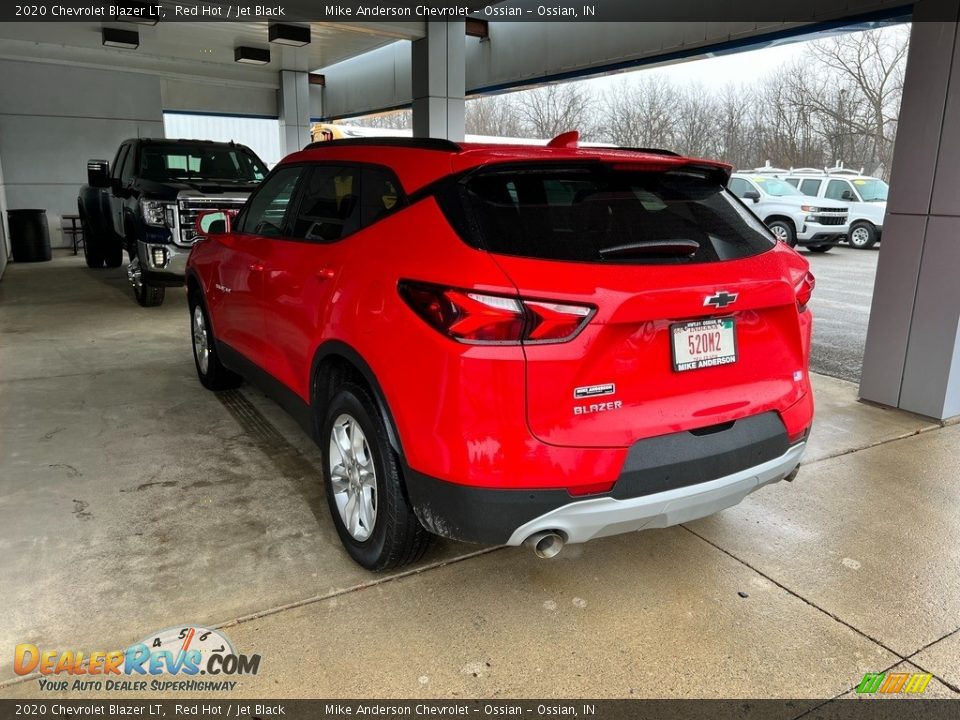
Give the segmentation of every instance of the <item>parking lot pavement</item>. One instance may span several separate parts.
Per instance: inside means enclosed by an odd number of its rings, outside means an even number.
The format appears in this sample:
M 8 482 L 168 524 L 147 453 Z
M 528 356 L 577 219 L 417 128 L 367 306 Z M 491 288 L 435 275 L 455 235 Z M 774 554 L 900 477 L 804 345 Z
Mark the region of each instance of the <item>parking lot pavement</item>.
M 617 537 L 566 548 L 555 561 L 536 560 L 530 551 L 440 543 L 411 571 L 374 576 L 353 565 L 339 547 L 319 485 L 319 455 L 311 442 L 279 408 L 251 387 L 218 396 L 202 391 L 194 377 L 183 296 L 173 293 L 165 306 L 147 311 L 134 305 L 119 271 L 87 272 L 74 257 L 57 257 L 53 263 L 10 267 L 0 287 L 0 483 L 0 581 L 5 590 L 5 620 L 0 629 L 0 696 L 31 697 L 39 692 L 35 680 L 13 683 L 11 647 L 23 641 L 58 649 L 108 649 L 126 646 L 156 630 L 185 623 L 223 626 L 239 651 L 263 655 L 261 674 L 241 679 L 237 692 L 248 697 L 396 696 L 843 697 L 865 673 L 908 663 L 937 675 L 936 692 L 956 696 L 960 675 L 960 494 L 956 488 L 960 426 L 942 428 L 920 418 L 855 402 L 855 385 L 815 375 L 818 414 L 805 465 L 796 481 L 765 488 L 739 506 L 690 525 Z
M 814 314 L 814 325 L 811 369 L 816 372 L 849 381 L 859 383 L 879 250 L 879 245 L 869 250 L 857 250 L 841 244 L 824 254 L 801 251 L 811 265 L 817 284 L 810 307 Z

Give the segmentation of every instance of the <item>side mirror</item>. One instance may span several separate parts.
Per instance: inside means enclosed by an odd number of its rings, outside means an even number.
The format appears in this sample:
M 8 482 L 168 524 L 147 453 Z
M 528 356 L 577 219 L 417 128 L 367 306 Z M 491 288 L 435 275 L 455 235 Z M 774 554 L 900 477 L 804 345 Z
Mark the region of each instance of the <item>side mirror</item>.
M 195 234 L 199 236 L 207 236 L 211 234 L 221 234 L 230 232 L 232 218 L 236 216 L 237 211 L 233 210 L 209 210 L 200 212 L 196 218 L 195 223 Z
M 750 190 L 743 194 L 743 199 L 747 200 L 751 200 L 755 203 L 758 203 L 760 200 L 760 193 L 754 190 Z
M 99 188 L 110 188 L 109 163 L 105 160 L 90 159 L 87 165 L 87 183 L 90 187 Z
M 845 201 L 855 201 L 855 197 L 853 193 L 849 190 L 844 190 L 840 198 Z

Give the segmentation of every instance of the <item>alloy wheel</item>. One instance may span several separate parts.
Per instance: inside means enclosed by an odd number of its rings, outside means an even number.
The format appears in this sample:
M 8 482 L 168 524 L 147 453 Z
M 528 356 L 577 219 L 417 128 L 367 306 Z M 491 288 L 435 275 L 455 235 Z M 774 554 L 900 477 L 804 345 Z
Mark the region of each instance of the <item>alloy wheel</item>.
M 206 375 L 208 371 L 210 359 L 210 353 L 209 338 L 202 309 L 198 304 L 194 309 L 192 327 L 193 344 L 198 367 L 202 374 Z
M 350 415 L 345 413 L 338 416 L 332 426 L 330 436 L 329 469 L 334 499 L 344 526 L 352 538 L 359 542 L 367 541 L 373 532 L 377 514 L 377 493 L 376 472 L 367 439 L 358 422 Z

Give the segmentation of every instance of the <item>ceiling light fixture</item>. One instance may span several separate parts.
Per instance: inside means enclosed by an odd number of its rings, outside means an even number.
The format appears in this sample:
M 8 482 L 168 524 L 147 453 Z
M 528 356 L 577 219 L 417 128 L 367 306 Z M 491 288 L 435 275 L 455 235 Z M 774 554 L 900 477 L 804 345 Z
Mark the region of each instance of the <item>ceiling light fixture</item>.
M 139 47 L 139 33 L 136 31 L 104 27 L 102 30 L 102 45 L 112 47 L 127 49 L 135 49 Z
M 242 46 L 235 47 L 235 62 L 246 64 L 259 65 L 264 65 L 269 63 L 271 59 L 271 54 L 269 49 L 264 49 Z
M 275 23 L 269 26 L 269 42 L 299 47 L 305 46 L 311 42 L 311 32 L 310 27 Z

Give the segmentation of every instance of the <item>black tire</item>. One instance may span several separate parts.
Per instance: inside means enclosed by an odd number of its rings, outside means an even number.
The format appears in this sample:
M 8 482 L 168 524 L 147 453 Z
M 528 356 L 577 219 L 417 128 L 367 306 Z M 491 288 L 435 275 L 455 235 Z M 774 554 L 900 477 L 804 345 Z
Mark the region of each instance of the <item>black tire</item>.
M 797 243 L 795 229 L 792 223 L 788 220 L 776 219 L 767 223 L 769 229 L 780 239 L 790 246 L 795 247 Z
M 819 253 L 825 253 L 831 250 L 834 246 L 830 244 L 823 244 L 819 245 L 815 245 L 809 246 L 807 248 L 810 252 Z
M 135 297 L 139 305 L 143 307 L 154 307 L 162 305 L 165 298 L 165 287 L 152 285 L 142 281 L 139 287 L 134 287 L 134 291 Z
M 876 229 L 874 225 L 868 222 L 856 222 L 850 229 L 848 237 L 848 241 L 851 247 L 858 249 L 870 249 L 877 243 L 878 237 Z
M 123 263 L 123 245 L 119 238 L 113 237 L 110 242 L 106 243 L 103 249 L 103 259 L 104 263 L 107 268 L 115 268 L 120 267 Z
M 83 237 L 83 248 L 85 261 L 88 268 L 95 269 L 103 268 L 103 258 L 100 237 L 94 233 L 85 215 L 81 213 L 81 225 Z
M 212 391 L 228 390 L 238 387 L 242 382 L 242 377 L 224 367 L 217 352 L 215 339 L 206 309 L 202 301 L 194 291 L 189 296 L 191 343 L 198 378 L 204 387 Z M 200 355 L 200 349 L 198 345 L 199 337 L 199 330 L 196 322 L 198 312 L 203 324 L 202 328 L 205 333 L 204 339 L 207 353 L 205 370 Z
M 398 457 L 389 442 L 385 425 L 377 407 L 367 391 L 358 385 L 346 381 L 336 389 L 324 412 L 320 435 L 326 492 L 330 512 L 338 534 L 344 547 L 353 560 L 366 569 L 379 572 L 410 564 L 420 559 L 429 545 L 431 535 L 422 527 L 407 500 Z M 357 540 L 346 527 L 337 504 L 333 487 L 330 443 L 335 422 L 346 415 L 359 426 L 366 440 L 364 447 L 369 449 L 369 457 L 375 471 L 375 516 L 369 536 L 363 541 Z

